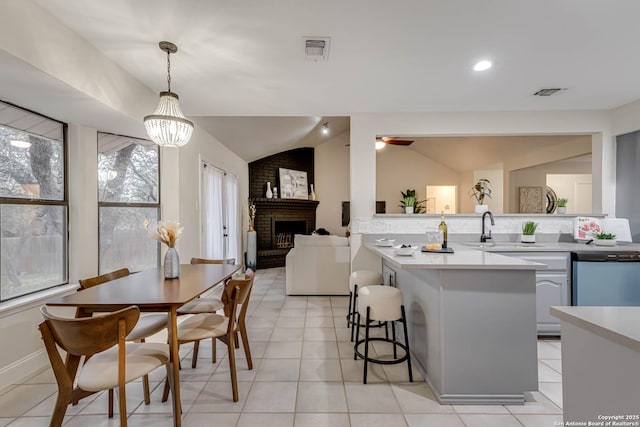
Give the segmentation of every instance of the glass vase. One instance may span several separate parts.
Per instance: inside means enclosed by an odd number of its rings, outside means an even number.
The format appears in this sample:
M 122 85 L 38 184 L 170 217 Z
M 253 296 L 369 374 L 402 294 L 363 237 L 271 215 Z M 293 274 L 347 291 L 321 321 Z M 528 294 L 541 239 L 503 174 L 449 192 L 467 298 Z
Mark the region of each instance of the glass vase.
M 179 254 L 175 248 L 171 247 L 172 248 L 168 248 L 164 258 L 164 278 L 169 279 L 178 278 L 180 273 L 180 267 Z

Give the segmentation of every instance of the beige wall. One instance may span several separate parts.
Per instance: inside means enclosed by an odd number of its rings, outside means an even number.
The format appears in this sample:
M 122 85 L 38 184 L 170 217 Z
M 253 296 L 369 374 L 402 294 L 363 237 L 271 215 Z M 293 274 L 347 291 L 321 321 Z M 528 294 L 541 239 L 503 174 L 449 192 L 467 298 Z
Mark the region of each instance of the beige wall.
M 376 151 L 376 201 L 386 200 L 386 213 L 403 213 L 399 206 L 402 196 L 400 192 L 415 188 L 417 200 L 426 200 L 426 185 L 458 185 L 459 181 L 458 173 L 414 151 L 402 146 L 387 145 L 383 150 Z
M 314 168 L 315 172 L 315 181 L 314 188 L 319 204 L 316 213 L 316 226 L 325 228 L 332 234 L 345 235 L 346 227 L 341 226 L 342 201 L 350 201 L 349 174 L 349 147 L 345 145 L 349 143 L 349 132 L 345 132 L 332 138 L 326 142 L 316 147 L 314 156 L 315 160 Z

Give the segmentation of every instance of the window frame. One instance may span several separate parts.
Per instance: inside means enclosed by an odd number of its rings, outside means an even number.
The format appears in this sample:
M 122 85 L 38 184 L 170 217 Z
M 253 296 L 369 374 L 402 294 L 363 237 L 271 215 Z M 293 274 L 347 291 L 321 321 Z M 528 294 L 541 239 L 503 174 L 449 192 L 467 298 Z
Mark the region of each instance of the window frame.
M 98 206 L 97 225 L 98 238 L 97 255 L 98 274 L 102 274 L 106 273 L 101 270 L 101 262 L 100 258 L 102 241 L 100 232 L 101 216 L 101 208 L 156 208 L 158 221 L 161 219 L 161 151 L 158 145 L 158 195 L 156 203 L 134 202 L 106 202 L 100 201 L 100 183 L 98 175 L 96 175 L 96 190 Z M 113 136 L 142 141 L 151 142 L 151 141 L 141 138 L 125 135 L 102 131 L 97 131 L 96 136 L 96 147 L 98 148 L 95 159 L 97 168 L 95 169 L 99 174 L 99 166 L 98 157 L 100 153 L 98 145 L 100 133 Z M 161 249 L 160 242 L 157 242 L 156 257 L 156 266 L 161 266 Z
M 0 196 L 0 205 L 17 205 L 40 206 L 63 206 L 65 213 L 63 216 L 64 222 L 64 231 L 62 241 L 62 251 L 63 261 L 62 270 L 63 282 L 5 299 L 2 297 L 2 293 L 0 290 L 0 304 L 46 291 L 69 284 L 69 176 L 69 169 L 68 161 L 69 157 L 68 132 L 68 124 L 41 113 L 35 111 L 4 100 L 0 99 L 2 103 L 18 109 L 55 122 L 62 126 L 62 135 L 63 169 L 62 173 L 64 182 L 63 187 L 63 196 L 61 200 L 42 199 L 32 198 Z

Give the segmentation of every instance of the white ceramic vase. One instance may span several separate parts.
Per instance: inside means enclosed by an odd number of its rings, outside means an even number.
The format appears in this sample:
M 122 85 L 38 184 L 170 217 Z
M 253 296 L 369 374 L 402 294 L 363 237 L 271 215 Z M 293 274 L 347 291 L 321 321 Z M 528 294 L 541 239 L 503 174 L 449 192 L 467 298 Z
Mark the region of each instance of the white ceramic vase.
M 488 205 L 481 204 L 483 205 L 475 205 L 475 213 L 480 214 L 484 213 L 484 212 L 488 211 Z
M 168 248 L 164 258 L 164 277 L 167 279 L 171 279 L 178 278 L 180 274 L 180 267 L 179 254 L 175 248 Z
M 566 212 L 566 207 L 557 207 L 557 213 L 560 214 L 565 214 Z
M 316 200 L 316 195 L 314 189 L 314 184 L 310 184 L 310 189 L 309 200 Z
M 270 199 L 273 198 L 273 193 L 272 191 L 270 182 L 267 182 L 266 198 Z
M 410 206 L 412 207 L 405 207 L 405 213 L 408 214 L 413 214 L 414 212 L 414 207 Z

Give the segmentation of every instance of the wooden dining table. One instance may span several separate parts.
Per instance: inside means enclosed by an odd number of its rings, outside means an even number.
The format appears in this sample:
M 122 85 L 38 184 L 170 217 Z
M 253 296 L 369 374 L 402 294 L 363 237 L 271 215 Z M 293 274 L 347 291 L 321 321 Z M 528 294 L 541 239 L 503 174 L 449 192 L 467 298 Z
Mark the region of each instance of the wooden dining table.
M 180 277 L 175 279 L 164 279 L 163 266 L 147 270 L 127 276 L 59 298 L 45 302 L 50 306 L 72 306 L 78 308 L 78 316 L 86 317 L 95 312 L 108 312 L 135 305 L 143 312 L 167 312 L 169 316 L 168 329 L 168 339 L 170 347 L 170 358 L 172 377 L 169 378 L 173 397 L 172 401 L 174 416 L 174 426 L 181 427 L 181 409 L 179 371 L 179 349 L 177 335 L 177 311 L 179 307 L 196 298 L 217 284 L 230 278 L 242 266 L 225 264 L 185 264 L 180 266 Z

